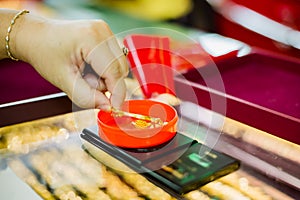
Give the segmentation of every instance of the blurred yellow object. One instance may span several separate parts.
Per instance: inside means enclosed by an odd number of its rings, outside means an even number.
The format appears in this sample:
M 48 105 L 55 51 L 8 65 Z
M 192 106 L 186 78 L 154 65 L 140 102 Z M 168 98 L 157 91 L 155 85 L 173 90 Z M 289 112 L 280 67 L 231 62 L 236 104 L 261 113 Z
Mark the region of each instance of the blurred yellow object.
M 130 15 L 138 18 L 142 18 L 148 20 L 157 20 L 155 21 L 162 20 L 175 19 L 185 15 L 191 10 L 193 5 L 191 0 L 94 0 L 99 4 L 110 7 Z
M 17 9 L 21 9 L 22 7 L 22 1 L 20 0 L 0 0 L 0 8 L 4 8 Z
M 148 128 L 152 125 L 151 124 L 150 122 L 147 122 L 143 120 L 138 119 L 140 120 L 138 120 L 132 121 L 132 125 L 133 124 L 135 128 L 141 128 L 139 129 Z

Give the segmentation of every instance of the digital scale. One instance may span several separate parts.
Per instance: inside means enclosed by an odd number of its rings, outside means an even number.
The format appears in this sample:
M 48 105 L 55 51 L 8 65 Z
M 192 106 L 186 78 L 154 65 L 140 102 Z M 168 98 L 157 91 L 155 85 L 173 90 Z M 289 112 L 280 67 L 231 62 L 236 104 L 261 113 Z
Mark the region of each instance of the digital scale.
M 180 133 L 177 133 L 174 138 L 168 142 L 158 146 L 145 149 L 139 149 L 121 148 L 103 141 L 98 135 L 98 129 L 97 125 L 92 127 L 86 128 L 82 131 L 81 136 L 82 139 L 107 153 L 125 164 L 133 170 L 147 178 L 148 180 L 172 195 L 180 195 L 196 189 L 207 183 L 217 179 L 238 169 L 240 165 L 240 162 L 232 157 L 214 150 Z

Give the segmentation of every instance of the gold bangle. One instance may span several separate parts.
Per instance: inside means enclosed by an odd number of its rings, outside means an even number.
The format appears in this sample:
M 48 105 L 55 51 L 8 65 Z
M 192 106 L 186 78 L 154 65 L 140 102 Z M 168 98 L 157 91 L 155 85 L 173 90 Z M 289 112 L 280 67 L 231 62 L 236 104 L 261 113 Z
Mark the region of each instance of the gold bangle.
M 19 12 L 18 12 L 11 21 L 9 26 L 7 30 L 7 33 L 5 39 L 5 46 L 7 54 L 9 58 L 15 61 L 17 61 L 20 59 L 15 58 L 12 54 L 10 50 L 9 41 L 10 43 L 10 34 L 12 30 L 13 25 L 14 25 L 16 20 L 23 14 L 29 13 L 29 11 L 27 10 L 23 10 Z

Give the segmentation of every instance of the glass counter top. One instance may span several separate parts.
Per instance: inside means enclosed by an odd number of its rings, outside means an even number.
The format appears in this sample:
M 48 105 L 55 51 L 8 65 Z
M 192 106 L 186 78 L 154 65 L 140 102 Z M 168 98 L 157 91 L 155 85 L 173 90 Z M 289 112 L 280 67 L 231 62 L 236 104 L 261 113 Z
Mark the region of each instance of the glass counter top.
M 127 168 L 124 164 L 93 146 L 86 147 L 80 137 L 80 131 L 85 127 L 96 124 L 95 119 L 96 110 L 84 110 L 4 127 L 0 128 L 1 168 L 0 174 L 1 196 L 12 199 L 102 199 L 176 199 L 162 189 L 153 184 L 140 174 L 130 171 L 116 170 L 110 165 Z M 289 143 L 278 138 L 269 138 L 269 134 L 264 135 L 258 131 L 234 121 L 226 119 L 224 131 L 215 147 L 218 151 L 223 151 L 240 160 L 242 165 L 239 170 L 205 185 L 182 196 L 182 198 L 190 199 L 293 199 L 300 193 L 296 188 L 273 178 L 272 168 L 277 169 L 275 172 L 278 178 L 289 175 L 297 186 L 299 179 L 299 146 Z M 188 130 L 192 131 L 200 126 L 182 117 L 180 126 L 189 126 Z M 281 165 L 282 161 L 286 162 L 288 169 L 278 169 Z M 206 129 L 204 125 L 198 131 L 205 133 Z M 278 167 L 273 161 L 278 160 Z M 268 144 L 271 140 L 274 143 Z M 84 148 L 88 147 L 89 152 Z M 253 134 L 250 138 L 248 134 Z M 259 144 L 259 149 L 255 144 Z M 266 166 L 271 167 L 266 170 Z M 277 152 L 273 152 L 278 148 Z

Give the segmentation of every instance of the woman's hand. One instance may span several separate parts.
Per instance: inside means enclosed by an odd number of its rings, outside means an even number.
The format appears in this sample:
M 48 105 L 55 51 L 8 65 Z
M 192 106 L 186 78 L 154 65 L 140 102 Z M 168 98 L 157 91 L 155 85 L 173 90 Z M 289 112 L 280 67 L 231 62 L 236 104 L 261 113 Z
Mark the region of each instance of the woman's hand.
M 121 48 L 109 27 L 104 21 L 98 20 L 64 21 L 48 20 L 28 14 L 21 17 L 14 28 L 14 34 L 12 37 L 12 50 L 15 57 L 31 64 L 43 77 L 66 93 L 72 101 L 80 107 L 87 108 L 99 108 L 105 110 L 110 110 L 111 106 L 118 107 L 123 103 L 126 93 L 126 88 L 124 80 L 128 73 L 128 68 L 126 59 Z M 108 90 L 111 94 L 110 99 L 103 93 Z

